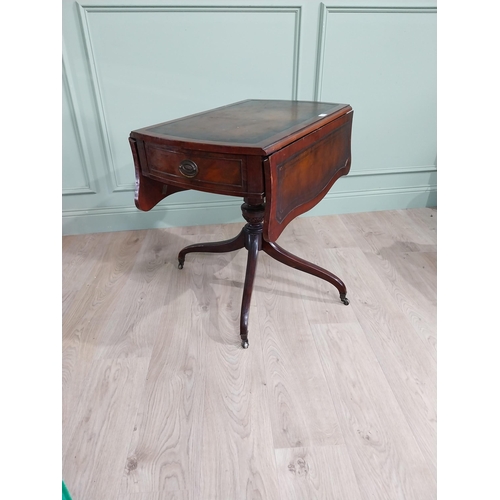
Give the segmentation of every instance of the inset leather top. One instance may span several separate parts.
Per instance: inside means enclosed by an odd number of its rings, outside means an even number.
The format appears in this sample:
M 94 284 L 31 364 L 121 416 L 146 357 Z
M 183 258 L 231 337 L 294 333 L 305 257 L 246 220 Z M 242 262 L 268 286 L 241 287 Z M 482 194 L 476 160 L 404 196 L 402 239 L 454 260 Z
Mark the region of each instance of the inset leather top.
M 219 108 L 144 128 L 131 132 L 132 138 L 167 146 L 182 147 L 189 145 L 190 150 L 209 151 L 255 155 L 268 155 L 303 137 L 312 131 L 351 111 L 351 106 L 343 104 L 302 101 L 276 100 L 246 100 Z

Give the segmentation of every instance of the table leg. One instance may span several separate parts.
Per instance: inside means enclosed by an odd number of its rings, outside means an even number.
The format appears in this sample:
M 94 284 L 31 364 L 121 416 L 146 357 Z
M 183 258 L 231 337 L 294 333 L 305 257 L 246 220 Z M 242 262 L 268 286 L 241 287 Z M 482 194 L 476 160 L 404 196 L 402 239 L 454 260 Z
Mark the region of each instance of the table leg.
M 242 300 L 240 319 L 240 328 L 241 344 L 244 349 L 248 348 L 249 344 L 248 339 L 248 324 L 251 298 L 253 289 L 253 285 L 256 271 L 257 261 L 259 251 L 262 245 L 262 232 L 247 232 L 246 247 L 248 251 L 247 263 L 245 279 Z
M 292 254 L 282 248 L 274 242 L 268 242 L 263 239 L 262 246 L 262 250 L 275 259 L 291 267 L 325 280 L 335 286 L 339 290 L 341 300 L 345 305 L 349 305 L 349 301 L 346 297 L 347 290 L 345 285 L 342 280 L 333 274 L 326 270 Z
M 234 238 L 221 242 L 203 243 L 190 245 L 181 250 L 178 257 L 179 263 L 179 270 L 183 268 L 186 254 L 193 252 L 229 252 L 245 247 L 248 251 L 246 272 L 242 299 L 240 321 L 240 334 L 242 347 L 246 349 L 249 345 L 248 338 L 248 325 L 251 299 L 256 270 L 258 254 L 261 249 L 273 258 L 286 265 L 325 280 L 335 286 L 339 292 L 341 301 L 346 305 L 350 303 L 346 296 L 346 286 L 338 277 L 326 270 L 292 254 L 282 248 L 274 242 L 266 242 L 263 237 L 264 204 L 258 204 L 244 203 L 241 208 L 243 216 L 247 223 L 240 233 Z
M 241 344 L 244 349 L 248 348 L 248 323 L 251 298 L 256 269 L 258 253 L 262 248 L 263 237 L 264 205 L 261 203 L 246 203 L 251 200 L 245 200 L 245 203 L 241 206 L 242 214 L 247 223 L 243 229 L 245 236 L 245 247 L 248 251 L 247 264 L 243 293 L 240 320 L 240 328 Z
M 184 248 L 179 252 L 178 259 L 178 268 L 183 269 L 186 254 L 194 252 L 199 252 L 220 253 L 229 252 L 241 249 L 245 246 L 245 233 L 243 229 L 236 237 L 225 241 L 204 243 L 190 245 Z
M 262 249 L 263 235 L 264 206 L 262 203 L 244 203 L 241 208 L 243 216 L 247 223 L 239 234 L 232 239 L 220 242 L 212 242 L 189 245 L 181 250 L 178 255 L 179 269 L 183 268 L 186 254 L 193 252 L 228 252 L 240 249 L 244 247 L 248 250 L 247 265 L 242 300 L 240 320 L 240 329 L 241 343 L 242 347 L 246 349 L 249 345 L 248 338 L 248 324 L 251 298 L 252 294 L 257 262 L 258 252 Z

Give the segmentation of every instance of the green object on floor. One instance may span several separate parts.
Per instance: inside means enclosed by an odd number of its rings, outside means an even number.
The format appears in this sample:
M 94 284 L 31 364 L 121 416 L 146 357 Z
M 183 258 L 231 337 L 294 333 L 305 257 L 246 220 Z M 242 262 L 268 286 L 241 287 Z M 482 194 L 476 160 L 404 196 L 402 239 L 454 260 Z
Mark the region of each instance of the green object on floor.
M 72 500 L 70 495 L 64 482 L 63 480 L 62 485 L 62 500 Z

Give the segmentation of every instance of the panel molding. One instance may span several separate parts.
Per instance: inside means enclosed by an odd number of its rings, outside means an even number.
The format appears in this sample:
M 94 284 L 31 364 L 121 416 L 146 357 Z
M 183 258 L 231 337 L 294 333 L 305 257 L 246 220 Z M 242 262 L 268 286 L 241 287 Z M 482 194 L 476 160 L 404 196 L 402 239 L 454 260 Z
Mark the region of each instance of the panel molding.
M 241 217 L 240 202 L 231 201 L 227 202 L 166 206 L 146 212 L 141 212 L 131 207 L 116 207 L 105 209 L 74 210 L 65 212 L 62 219 L 63 235 L 82 234 L 128 230 L 132 230 L 227 223 L 244 222 Z M 343 191 L 328 194 L 318 205 L 300 217 L 362 212 L 410 208 L 433 207 L 437 206 L 437 186 L 422 185 L 418 186 L 378 189 Z M 196 217 L 192 216 L 196 211 Z
M 161 228 L 181 226 L 239 222 L 243 223 L 240 210 L 241 198 L 231 198 L 224 200 L 193 202 L 173 202 L 168 200 L 147 212 L 141 212 L 133 206 L 109 207 L 102 207 L 63 211 L 63 234 L 75 234 L 133 229 Z M 341 213 L 396 209 L 404 207 L 413 208 L 424 206 L 432 207 L 436 206 L 437 186 L 426 184 L 385 188 L 341 189 L 341 184 L 336 184 L 318 205 L 301 216 L 314 216 Z M 431 172 L 438 170 L 433 166 L 424 166 L 352 172 L 339 180 L 355 177 L 361 177 L 391 174 L 409 174 Z
M 358 2 L 353 2 L 329 7 L 324 3 L 320 3 L 320 15 L 317 53 L 316 73 L 314 91 L 314 100 L 321 101 L 326 37 L 327 31 L 328 14 L 341 13 L 353 13 L 357 14 L 378 13 L 432 14 L 437 14 L 437 8 L 432 6 L 424 5 L 415 5 L 411 6 L 401 5 L 401 2 L 391 2 L 393 5 L 368 7 L 366 4 L 358 4 Z
M 424 165 L 422 166 L 399 167 L 397 168 L 371 169 L 359 170 L 351 170 L 347 177 L 369 176 L 373 176 L 391 174 L 423 173 L 428 172 L 437 172 L 437 168 L 436 165 Z
M 105 110 L 103 96 L 97 70 L 97 65 L 93 47 L 88 17 L 88 13 L 108 13 L 167 12 L 171 13 L 175 12 L 234 13 L 295 13 L 292 82 L 292 100 L 297 100 L 299 75 L 299 61 L 302 6 L 272 6 L 268 7 L 264 6 L 187 6 L 143 5 L 96 5 L 92 3 L 77 2 L 80 21 L 80 29 L 85 44 L 87 64 L 90 70 L 90 76 L 92 83 L 92 91 L 99 124 L 99 133 L 104 150 L 108 179 L 110 179 L 112 192 L 123 192 L 134 191 L 135 183 L 120 183 L 116 168 L 116 163 L 112 152 L 111 141 Z
M 65 49 L 63 44 L 62 57 L 62 66 L 63 88 L 67 92 L 69 108 L 69 112 L 77 143 L 81 163 L 83 167 L 83 173 L 86 183 L 85 185 L 72 188 L 62 188 L 62 195 L 96 194 L 97 190 L 89 171 L 90 165 L 87 143 L 83 131 L 83 127 L 80 116 L 82 116 L 78 108 L 77 102 L 74 96 L 76 95 L 70 73 L 66 63 L 67 57 Z

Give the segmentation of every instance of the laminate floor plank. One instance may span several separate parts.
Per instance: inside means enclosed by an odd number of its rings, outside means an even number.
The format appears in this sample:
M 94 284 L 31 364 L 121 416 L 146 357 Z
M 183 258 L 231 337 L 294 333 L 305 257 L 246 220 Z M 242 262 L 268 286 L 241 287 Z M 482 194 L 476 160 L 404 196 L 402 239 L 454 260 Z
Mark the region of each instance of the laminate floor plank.
M 315 233 L 319 238 L 319 243 L 322 249 L 331 248 L 342 248 L 357 247 L 355 239 L 344 223 L 342 215 L 327 215 L 329 216 L 315 217 L 305 217 L 296 219 L 297 222 L 308 221 L 314 229 Z
M 394 210 L 392 211 L 382 211 L 377 219 L 382 230 L 393 237 L 395 247 L 397 244 L 397 249 L 401 251 L 408 251 L 412 252 L 425 251 L 430 248 L 435 249 L 436 243 L 436 235 L 432 232 L 428 231 L 415 221 L 408 215 L 406 210 Z
M 278 481 L 273 446 L 273 440 L 266 387 L 266 378 L 260 346 L 261 338 L 258 328 L 255 301 L 250 308 L 249 324 L 251 329 L 250 342 L 253 348 L 241 350 L 239 332 L 239 312 L 244 276 L 240 271 L 246 264 L 246 251 L 239 251 L 232 254 L 225 254 L 226 263 L 221 266 L 228 272 L 223 275 L 216 271 L 208 284 L 214 291 L 218 305 L 215 313 L 222 314 L 225 321 L 211 321 L 206 324 L 208 338 L 206 355 L 209 362 L 206 367 L 206 393 L 211 396 L 205 398 L 203 425 L 203 437 L 200 456 L 202 466 L 200 484 L 195 498 L 211 500 L 226 498 L 264 499 L 279 498 Z
M 379 253 L 380 249 L 391 248 L 394 244 L 394 239 L 392 235 L 384 230 L 384 221 L 379 217 L 384 212 L 378 212 L 374 213 L 362 213 L 344 214 L 340 216 L 342 221 L 353 237 L 356 243 L 356 247 L 364 252 L 368 252 Z
M 365 255 L 402 311 L 410 320 L 417 332 L 431 348 L 435 358 L 436 342 L 436 249 L 436 234 L 420 224 L 409 215 L 414 211 L 399 210 L 395 211 L 378 212 L 375 218 L 377 223 L 375 232 L 366 229 L 362 231 L 353 223 L 353 233 L 357 235 L 358 241 L 364 237 L 369 246 L 364 248 Z M 421 262 L 421 255 L 426 255 L 429 260 L 425 263 Z M 346 220 L 351 221 L 357 219 L 351 215 L 347 215 Z M 425 210 L 430 213 L 432 209 L 420 209 Z
M 205 399 L 202 448 L 200 457 L 202 465 L 199 493 L 196 498 L 211 500 L 226 498 L 239 498 L 252 499 L 279 498 L 279 492 L 267 396 L 261 371 L 262 366 L 261 354 L 257 348 L 248 356 L 242 355 L 242 349 L 237 346 L 225 346 L 221 344 L 211 343 L 207 353 L 213 357 L 213 362 L 207 368 L 207 391 L 212 396 Z M 218 368 L 216 364 L 222 357 L 226 363 Z
M 387 249 L 380 252 L 384 259 L 388 260 L 399 275 L 416 290 L 422 295 L 426 297 L 429 302 L 433 304 L 434 311 L 437 306 L 437 284 L 436 261 L 436 251 L 424 252 L 394 252 Z
M 128 279 L 142 245 L 141 236 L 145 236 L 145 232 L 130 231 L 117 233 L 102 239 L 98 238 L 101 243 L 108 241 L 106 251 L 102 253 L 102 245 L 97 245 L 93 251 L 89 251 L 87 259 L 75 263 L 75 267 L 81 269 L 85 279 L 77 293 L 70 296 L 64 292 L 73 286 L 75 271 L 70 269 L 63 270 L 63 297 L 66 297 L 67 305 L 63 310 L 62 327 L 62 349 L 63 433 L 70 429 L 69 420 L 79 402 L 80 395 L 85 388 L 92 364 L 102 344 L 98 339 L 104 335 L 106 331 L 103 327 L 112 315 L 123 289 L 124 284 Z M 88 238 L 82 236 L 82 246 L 85 247 Z
M 357 249 L 333 249 L 327 251 L 339 262 L 339 266 L 344 269 L 346 278 L 351 285 L 351 306 L 386 377 L 408 421 L 422 452 L 428 461 L 430 469 L 435 475 L 436 456 L 436 360 L 427 343 L 419 336 L 388 292 L 379 276 L 370 265 L 364 253 Z
M 346 500 L 362 500 L 362 499 L 346 445 L 337 445 L 335 446 L 321 446 L 309 448 L 283 448 L 275 450 L 276 455 L 281 495 L 281 500 L 327 500 L 331 499 Z
M 436 239 L 434 233 L 424 230 L 402 211 L 380 211 L 375 218 L 366 213 L 346 214 L 341 217 L 355 240 L 359 248 L 366 252 L 380 253 L 386 251 L 395 253 L 404 252 L 423 252 L 436 250 Z
M 428 251 L 404 253 L 403 260 L 399 258 L 394 259 L 394 266 L 398 271 L 402 276 L 406 272 L 409 277 L 408 281 L 432 302 L 435 309 L 437 306 L 437 252 L 435 248 Z
M 435 481 L 397 400 L 360 325 L 354 324 L 339 324 L 311 325 L 315 333 L 314 339 L 317 344 L 332 396 L 337 406 L 343 434 L 357 481 L 363 498 L 386 500 L 430 500 L 435 498 Z
M 121 292 L 122 283 L 127 280 L 135 263 L 135 259 L 142 245 L 145 232 L 131 231 L 129 232 L 120 232 L 110 239 L 105 253 L 96 257 L 91 253 L 86 261 L 85 277 L 87 281 L 80 289 L 78 293 L 69 301 L 63 315 L 63 339 L 72 338 L 76 335 L 82 336 L 95 317 L 109 312 L 117 295 Z M 71 287 L 72 277 L 68 271 L 63 270 L 63 296 L 65 290 Z M 88 269 L 89 264 L 91 268 L 89 273 Z M 84 266 L 78 266 L 81 270 Z
M 416 208 L 418 209 L 407 210 L 405 211 L 406 215 L 427 232 L 429 235 L 433 234 L 436 239 L 437 225 L 437 212 L 436 208 Z
M 294 219 L 277 242 L 285 249 L 338 275 L 347 285 L 350 306 L 341 304 L 336 288 L 325 281 L 286 266 L 260 252 L 250 311 L 248 351 L 240 348 L 239 321 L 247 253 L 245 249 L 225 254 L 195 253 L 187 255 L 183 271 L 177 268 L 177 252 L 190 243 L 224 240 L 237 235 L 245 223 L 109 233 L 62 237 L 63 412 L 62 433 L 63 478 L 75 500 L 132 500 L 335 499 L 431 500 L 435 498 L 436 370 L 436 211 L 429 208 Z
M 120 500 L 193 500 L 193 496 L 191 491 L 187 490 L 181 491 L 154 492 L 134 493 L 129 493 L 121 497 L 120 496 Z
M 172 257 L 176 252 L 175 239 L 171 238 L 171 233 L 161 230 L 147 232 L 144 237 L 142 247 L 128 276 L 117 298 L 115 306 L 109 317 L 103 320 L 95 354 L 97 358 L 141 357 L 150 358 L 157 335 L 162 335 L 165 321 L 169 314 L 170 302 L 176 298 L 171 289 L 172 275 L 178 273 L 177 262 Z
M 106 251 L 111 239 L 114 239 L 114 233 L 92 233 L 94 234 L 64 236 L 62 239 L 62 263 L 63 279 L 67 280 L 81 277 L 82 266 L 88 265 L 90 255 L 93 260 L 99 260 Z
M 68 236 L 63 238 L 62 243 L 62 314 L 66 315 L 67 308 L 75 303 L 75 296 L 92 283 L 96 277 L 95 271 L 102 266 L 102 262 L 109 248 L 112 244 L 112 233 L 100 233 L 80 236 Z
M 120 494 L 124 496 L 131 493 L 196 491 L 199 487 L 201 470 L 200 447 L 203 437 L 202 433 L 207 361 L 206 354 L 206 326 L 215 315 L 213 311 L 217 306 L 213 292 L 208 284 L 213 266 L 201 264 L 198 254 L 190 254 L 189 269 L 180 270 L 170 265 L 166 285 L 168 292 L 167 304 L 163 313 L 163 325 L 154 345 L 145 388 L 139 409 L 127 461 L 123 465 L 124 472 Z M 177 255 L 178 249 L 172 249 L 172 257 Z
M 335 445 L 343 442 L 333 402 L 328 392 L 328 388 L 304 309 L 295 296 L 300 293 L 300 287 L 288 283 L 291 272 L 294 280 L 300 272 L 282 265 L 266 255 L 260 255 L 259 282 L 265 290 L 256 292 L 255 300 L 259 311 L 258 324 L 252 328 L 260 328 L 262 341 L 260 347 L 263 351 L 267 382 L 267 388 L 275 448 L 306 447 L 321 445 Z M 249 337 L 252 346 L 251 331 Z
M 126 459 L 138 407 L 139 396 L 143 391 L 149 360 L 143 358 L 129 359 L 122 358 L 115 360 L 98 360 L 92 363 L 86 382 L 85 390 L 80 396 L 73 418 L 74 423 L 73 431 L 63 439 L 63 478 L 75 500 L 85 499 L 120 500 L 119 488 L 123 470 L 123 464 Z
M 390 294 L 393 301 L 398 305 L 399 309 L 406 317 L 417 333 L 428 347 L 432 356 L 436 358 L 437 341 L 436 335 L 437 309 L 435 303 L 431 300 L 412 284 L 403 279 L 393 266 L 393 262 L 400 260 L 402 256 L 395 256 L 389 259 L 373 253 L 365 253 L 366 258 L 379 277 Z
M 357 320 L 352 308 L 347 307 L 341 302 L 338 290 L 330 283 L 320 278 L 289 268 L 283 268 L 287 271 L 291 283 L 296 287 L 302 288 L 302 304 L 305 310 L 308 321 L 322 323 L 329 321 L 342 323 Z M 325 234 L 327 225 L 322 227 L 319 234 L 317 229 L 320 224 L 316 220 L 324 218 L 305 217 L 294 220 L 286 229 L 280 238 L 279 243 L 287 250 L 337 275 L 343 281 L 343 271 L 330 257 L 322 245 L 323 238 L 321 232 Z M 334 219 L 337 230 L 344 234 L 343 241 L 347 244 L 347 248 L 352 247 L 354 239 L 348 236 L 349 232 L 339 219 Z M 332 245 L 326 248 L 339 248 Z M 347 287 L 347 295 L 349 298 L 349 287 Z M 276 263 L 280 268 L 283 264 Z
M 208 313 L 203 326 L 206 342 L 206 383 L 205 392 L 212 396 L 205 399 L 203 414 L 202 435 L 198 456 L 201 465 L 200 480 L 195 486 L 195 498 L 204 499 L 235 498 L 278 498 L 279 494 L 269 413 L 265 388 L 262 354 L 259 348 L 258 330 L 254 328 L 256 349 L 244 351 L 240 348 L 239 319 L 247 254 L 245 249 L 233 252 L 220 254 L 200 253 L 189 254 L 183 272 L 192 275 L 198 299 Z M 193 233 L 199 241 L 217 241 L 231 238 L 241 230 L 243 224 L 231 224 L 223 227 L 221 232 L 210 231 L 202 236 L 195 231 Z M 250 307 L 250 325 L 255 324 L 255 302 Z

